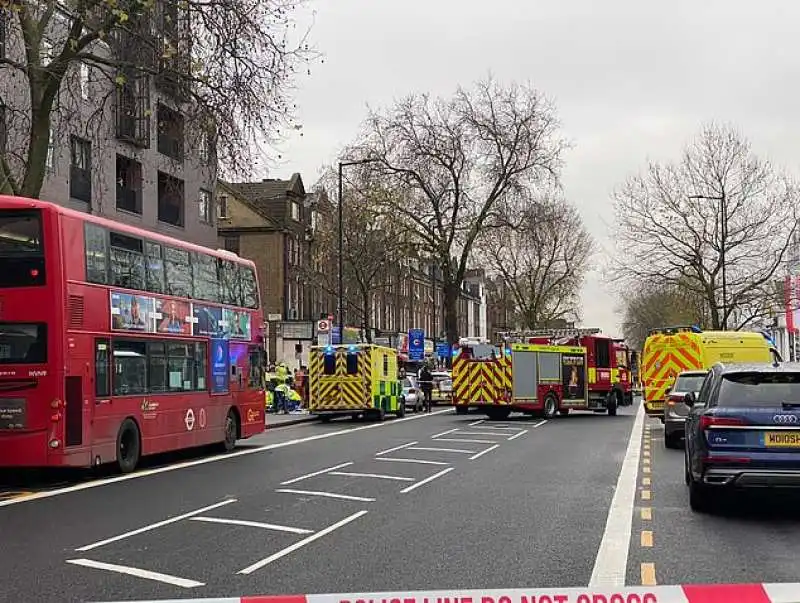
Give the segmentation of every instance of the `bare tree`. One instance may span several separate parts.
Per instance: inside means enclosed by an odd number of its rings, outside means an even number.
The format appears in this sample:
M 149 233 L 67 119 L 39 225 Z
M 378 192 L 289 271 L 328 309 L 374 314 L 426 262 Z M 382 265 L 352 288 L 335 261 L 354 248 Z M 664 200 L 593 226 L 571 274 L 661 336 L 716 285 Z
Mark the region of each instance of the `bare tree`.
M 641 350 L 648 333 L 653 329 L 669 326 L 688 325 L 704 326 L 710 314 L 705 299 L 701 296 L 694 295 L 684 287 L 667 285 L 652 287 L 643 285 L 636 289 L 631 289 L 627 293 L 622 311 L 623 317 L 623 333 L 627 343 L 635 349 Z
M 423 249 L 435 258 L 443 278 L 446 335 L 451 344 L 458 338 L 457 301 L 473 247 L 479 235 L 495 218 L 500 205 L 517 188 L 557 178 L 564 141 L 557 136 L 558 125 L 553 108 L 537 91 L 528 86 L 502 85 L 490 77 L 469 90 L 459 88 L 451 99 L 433 98 L 427 94 L 411 95 L 385 111 L 371 111 L 363 135 L 353 157 L 377 160 L 371 166 L 387 178 L 387 185 L 403 191 L 402 202 L 385 208 L 421 242 Z
M 487 230 L 478 247 L 480 255 L 490 271 L 498 275 L 508 295 L 513 299 L 518 325 L 523 328 L 534 328 L 558 319 L 579 319 L 579 295 L 594 247 L 593 240 L 586 229 L 576 208 L 555 193 L 550 193 L 538 199 L 527 195 L 525 201 L 514 214 L 508 215 L 508 224 Z
M 343 220 L 343 274 L 345 315 L 352 321 L 357 321 L 371 342 L 372 319 L 378 298 L 398 269 L 400 261 L 407 254 L 406 233 L 399 226 L 397 221 L 379 211 L 393 193 L 382 188 L 379 183 L 363 179 L 367 174 L 358 172 L 355 179 L 350 179 L 344 189 Z M 328 204 L 321 214 L 315 238 L 315 253 L 313 270 L 307 277 L 306 281 L 333 296 L 338 295 L 338 217 L 336 204 Z M 335 176 L 330 170 L 317 185 L 329 190 L 335 183 Z
M 290 42 L 293 13 L 302 0 L 12 0 L 0 3 L 4 53 L 0 54 L 0 106 L 4 119 L 0 152 L 0 191 L 33 197 L 39 196 L 52 150 L 51 135 L 55 121 L 59 130 L 79 113 L 84 130 L 108 121 L 91 118 L 108 116 L 107 99 L 115 99 L 117 124 L 130 121 L 129 137 L 134 145 L 149 146 L 149 122 L 154 109 L 148 104 L 151 82 L 168 92 L 195 135 L 186 143 L 194 147 L 205 143 L 232 172 L 247 171 L 255 141 L 276 139 L 283 124 L 292 124 L 289 95 L 293 75 L 302 64 L 315 57 L 302 35 L 295 43 Z M 87 137 L 101 139 L 111 134 L 100 130 Z M 90 75 L 93 82 L 88 88 L 85 81 Z
M 771 312 L 777 300 L 773 283 L 783 264 L 798 227 L 796 187 L 770 165 L 753 154 L 750 144 L 731 128 L 712 125 L 704 128 L 696 140 L 685 149 L 680 162 L 667 164 L 651 163 L 644 174 L 630 179 L 615 193 L 618 255 L 614 274 L 626 289 L 635 284 L 644 283 L 651 287 L 680 287 L 689 294 L 704 299 L 709 311 L 709 327 L 716 329 L 728 326 L 738 329 Z

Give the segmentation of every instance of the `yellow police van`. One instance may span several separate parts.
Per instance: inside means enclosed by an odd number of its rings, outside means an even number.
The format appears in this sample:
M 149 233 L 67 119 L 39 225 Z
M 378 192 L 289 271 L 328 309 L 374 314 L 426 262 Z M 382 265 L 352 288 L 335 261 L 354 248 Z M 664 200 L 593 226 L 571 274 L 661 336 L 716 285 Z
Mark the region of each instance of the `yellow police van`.
M 354 418 L 364 416 L 382 421 L 387 413 L 402 417 L 406 411 L 398 372 L 397 351 L 392 348 L 370 344 L 314 346 L 310 349 L 309 368 L 309 411 L 319 416 L 324 423 L 335 416 L 350 415 Z

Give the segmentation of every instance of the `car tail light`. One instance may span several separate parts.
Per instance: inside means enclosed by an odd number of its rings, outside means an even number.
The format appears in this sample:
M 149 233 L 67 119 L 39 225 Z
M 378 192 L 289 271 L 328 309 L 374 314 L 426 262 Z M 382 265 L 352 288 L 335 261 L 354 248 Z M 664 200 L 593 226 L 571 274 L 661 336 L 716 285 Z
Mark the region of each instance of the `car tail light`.
M 742 419 L 729 417 L 719 417 L 704 415 L 700 417 L 699 426 L 702 431 L 713 426 L 741 426 L 746 424 Z
M 669 406 L 673 406 L 675 405 L 683 402 L 683 397 L 681 396 L 674 396 L 670 395 L 667 400 L 667 405 Z

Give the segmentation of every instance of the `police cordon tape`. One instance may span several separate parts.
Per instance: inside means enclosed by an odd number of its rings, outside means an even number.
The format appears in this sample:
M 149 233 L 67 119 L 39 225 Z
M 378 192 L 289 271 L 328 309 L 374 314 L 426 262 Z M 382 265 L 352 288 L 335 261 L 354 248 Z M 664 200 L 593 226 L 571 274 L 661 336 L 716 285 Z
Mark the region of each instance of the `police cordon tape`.
M 641 587 L 628 587 L 615 589 L 591 588 L 479 590 L 419 591 L 343 594 L 276 595 L 135 601 L 125 603 L 800 603 L 800 583 L 751 584 L 711 584 Z

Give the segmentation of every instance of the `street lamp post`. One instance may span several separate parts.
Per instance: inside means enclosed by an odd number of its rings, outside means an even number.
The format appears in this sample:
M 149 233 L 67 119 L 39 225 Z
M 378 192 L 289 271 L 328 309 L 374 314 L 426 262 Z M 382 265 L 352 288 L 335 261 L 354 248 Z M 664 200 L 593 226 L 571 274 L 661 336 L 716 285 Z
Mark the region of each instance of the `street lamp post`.
M 340 344 L 344 341 L 343 331 L 344 327 L 343 286 L 343 224 L 344 220 L 343 215 L 343 168 L 349 166 L 360 165 L 379 161 L 378 159 L 370 158 L 361 160 L 338 162 L 338 169 L 338 262 L 338 289 L 337 312 L 337 320 L 340 336 Z
M 720 228 L 721 232 L 720 252 L 720 256 L 722 283 L 722 330 L 727 330 L 727 286 L 726 263 L 726 248 L 728 231 L 727 208 L 726 197 L 724 193 L 719 196 L 691 195 L 687 198 L 694 199 L 716 200 L 720 202 L 721 220 Z

